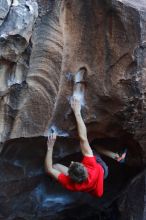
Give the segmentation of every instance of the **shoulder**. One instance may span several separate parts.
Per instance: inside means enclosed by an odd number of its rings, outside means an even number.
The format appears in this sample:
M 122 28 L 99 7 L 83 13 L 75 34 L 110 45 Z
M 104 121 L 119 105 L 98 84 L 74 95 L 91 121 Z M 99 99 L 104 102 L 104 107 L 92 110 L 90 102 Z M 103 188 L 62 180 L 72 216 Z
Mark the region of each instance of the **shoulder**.
M 76 191 L 76 187 L 75 186 L 76 184 L 72 182 L 69 176 L 62 173 L 58 176 L 58 181 L 61 185 L 67 189 L 72 191 Z
M 94 165 L 98 164 L 96 163 L 96 159 L 94 155 L 91 156 L 90 154 L 90 156 L 86 155 L 83 157 L 82 163 L 85 165 Z
M 65 173 L 60 173 L 57 179 L 60 183 L 66 183 L 70 180 L 69 179 L 68 175 L 63 174 Z
M 93 155 L 89 155 L 87 154 L 83 156 L 83 160 L 96 160 L 95 156 Z

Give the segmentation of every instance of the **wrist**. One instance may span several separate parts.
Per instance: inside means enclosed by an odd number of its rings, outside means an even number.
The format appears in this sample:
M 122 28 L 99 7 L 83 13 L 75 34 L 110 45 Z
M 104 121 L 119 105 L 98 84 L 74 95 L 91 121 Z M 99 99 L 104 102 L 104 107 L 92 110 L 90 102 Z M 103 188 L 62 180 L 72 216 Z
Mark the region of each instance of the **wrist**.
M 81 116 L 81 112 L 79 111 L 75 112 L 74 111 L 75 116 Z
M 53 149 L 53 146 L 52 145 L 48 145 L 47 148 L 48 151 Z

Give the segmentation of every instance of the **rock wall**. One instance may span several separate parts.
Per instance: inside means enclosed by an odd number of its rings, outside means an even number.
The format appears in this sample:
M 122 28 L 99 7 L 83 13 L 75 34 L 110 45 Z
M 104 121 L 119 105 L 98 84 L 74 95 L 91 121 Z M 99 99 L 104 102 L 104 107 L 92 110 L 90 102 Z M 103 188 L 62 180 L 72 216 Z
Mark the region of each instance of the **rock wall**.
M 91 217 L 94 212 L 104 219 L 104 211 L 112 206 L 117 219 L 125 220 L 123 213 L 127 211 L 126 203 L 131 207 L 130 215 L 125 215 L 127 219 L 141 220 L 145 218 L 144 196 L 145 192 L 145 174 L 143 170 L 146 162 L 146 151 L 145 147 L 146 139 L 146 95 L 146 4 L 145 0 L 111 0 L 47 0 L 0 0 L 0 125 L 1 159 L 0 159 L 2 174 L 0 175 L 2 192 L 0 196 L 2 202 L 0 215 L 2 219 L 33 219 L 32 209 L 36 219 L 48 219 L 58 219 L 57 215 L 50 215 L 50 208 L 55 212 L 56 203 L 62 204 L 61 209 L 57 209 L 58 213 L 67 213 L 64 206 L 69 205 L 73 217 L 73 211 L 79 204 L 84 207 L 89 206 L 92 200 L 93 206 L 87 216 Z M 48 180 L 44 178 L 43 161 L 45 154 L 47 133 L 51 129 L 55 130 L 59 137 L 55 149 L 55 161 L 62 159 L 66 163 L 68 158 L 77 158 L 76 154 L 79 150 L 76 125 L 74 117 L 70 107 L 70 99 L 74 93 L 81 100 L 83 117 L 88 129 L 88 135 L 90 140 L 97 138 L 100 143 L 115 151 L 119 149 L 125 144 L 128 148 L 128 154 L 126 166 L 121 168 L 106 159 L 112 171 L 111 176 L 116 172 L 119 172 L 119 179 L 110 177 L 106 183 L 106 189 L 105 196 L 99 201 L 90 198 L 88 203 L 85 195 L 81 200 L 79 194 L 73 195 L 68 192 L 62 192 L 54 182 L 46 193 Z M 140 185 L 141 191 L 138 201 L 142 208 L 136 212 L 134 208 L 134 196 Z M 28 206 L 24 204 L 24 210 L 20 209 L 19 201 L 25 204 L 29 196 Z M 52 197 L 57 190 L 60 203 Z M 54 206 L 47 208 L 53 200 Z M 120 198 L 119 192 L 123 194 L 123 190 L 125 195 Z M 17 184 L 17 190 L 12 186 Z M 66 203 L 66 196 L 70 202 Z M 34 161 L 37 156 L 39 161 Z M 120 206 L 118 201 L 122 201 Z M 44 209 L 46 214 L 42 214 Z M 80 200 L 77 204 L 76 199 Z M 120 169 L 120 172 L 115 169 Z

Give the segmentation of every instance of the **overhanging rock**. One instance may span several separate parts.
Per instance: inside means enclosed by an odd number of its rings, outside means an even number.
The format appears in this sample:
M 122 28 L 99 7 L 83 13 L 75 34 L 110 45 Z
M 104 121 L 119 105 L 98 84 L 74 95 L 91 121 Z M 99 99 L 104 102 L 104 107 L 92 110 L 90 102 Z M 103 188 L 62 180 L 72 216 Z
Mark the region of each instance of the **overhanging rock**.
M 145 147 L 146 141 L 146 55 L 146 4 L 145 0 L 116 0 L 111 1 L 107 0 L 56 0 L 52 1 L 34 0 L 16 0 L 12 1 L 0 1 L 0 121 L 0 135 L 1 149 L 8 150 L 2 157 L 13 163 L 9 149 L 11 145 L 11 138 L 17 146 L 16 151 L 20 148 L 19 141 L 26 144 L 26 153 L 30 142 L 33 140 L 37 142 L 39 137 L 39 143 L 46 147 L 44 143 L 48 130 L 53 129 L 61 136 L 58 141 L 55 154 L 57 160 L 62 159 L 66 162 L 66 156 L 71 156 L 78 151 L 77 138 L 77 132 L 75 119 L 70 107 L 70 100 L 73 94 L 77 95 L 81 99 L 83 117 L 88 129 L 89 140 L 96 138 L 111 144 L 114 144 L 117 139 L 119 146 L 121 141 L 128 146 L 129 153 L 127 165 L 140 172 L 143 166 L 146 162 L 146 151 Z M 39 178 L 34 180 L 31 186 L 27 188 L 24 183 L 24 190 L 30 190 L 39 185 Z M 69 147 L 70 140 L 76 147 Z M 45 153 L 42 149 L 41 153 L 43 161 Z M 144 173 L 142 176 L 142 186 L 144 186 Z M 8 208 L 7 197 L 4 203 Z M 144 208 L 139 216 L 143 216 Z M 20 161 L 19 164 L 27 165 Z M 21 170 L 22 177 L 25 174 Z M 33 154 L 36 151 L 32 149 Z M 133 220 L 139 220 L 134 217 Z M 144 200 L 141 195 L 140 199 Z M 5 157 L 9 155 L 10 158 Z

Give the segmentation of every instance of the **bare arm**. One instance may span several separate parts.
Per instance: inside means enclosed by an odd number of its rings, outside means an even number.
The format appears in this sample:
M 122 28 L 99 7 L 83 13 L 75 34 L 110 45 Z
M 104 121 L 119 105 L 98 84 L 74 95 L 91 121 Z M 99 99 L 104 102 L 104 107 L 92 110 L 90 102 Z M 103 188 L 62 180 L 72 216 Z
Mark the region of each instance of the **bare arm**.
M 128 151 L 124 151 L 120 156 L 119 154 L 106 149 L 104 147 L 100 146 L 96 146 L 94 147 L 98 153 L 105 155 L 108 157 L 109 157 L 117 161 L 117 162 L 121 162 L 123 160 L 124 162 L 127 152 Z
M 73 98 L 71 102 L 71 106 L 73 111 L 74 112 L 77 124 L 78 132 L 80 140 L 80 144 L 81 150 L 84 156 L 93 156 L 93 153 L 88 141 L 87 134 L 87 130 L 84 122 L 81 115 L 81 107 L 80 103 L 77 99 Z
M 61 172 L 54 168 L 52 164 L 52 161 L 53 149 L 56 138 L 56 135 L 55 134 L 51 134 L 48 139 L 47 146 L 47 151 L 45 161 L 45 169 L 47 173 L 48 173 L 56 179 L 58 179 L 58 177 Z
M 101 146 L 99 146 L 95 147 L 97 146 L 94 147 L 98 153 L 105 155 L 108 157 L 113 158 L 111 159 L 118 160 L 116 159 L 120 156 L 118 154 L 106 149 L 105 148 Z
M 53 164 L 53 168 L 57 170 L 66 175 L 68 175 L 68 167 L 65 166 L 61 164 L 57 163 L 58 164 Z

